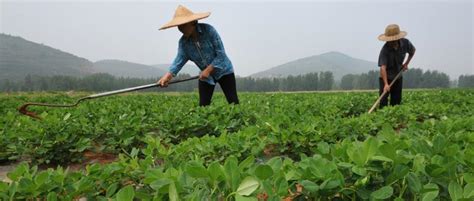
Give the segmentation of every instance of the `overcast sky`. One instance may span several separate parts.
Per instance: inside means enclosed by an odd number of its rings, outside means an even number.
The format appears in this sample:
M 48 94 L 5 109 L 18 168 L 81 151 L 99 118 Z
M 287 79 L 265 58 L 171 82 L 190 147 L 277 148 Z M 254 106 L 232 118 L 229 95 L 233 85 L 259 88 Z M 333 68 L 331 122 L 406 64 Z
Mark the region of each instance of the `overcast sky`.
M 293 60 L 332 51 L 338 51 L 360 59 L 376 61 L 383 43 L 377 40 L 377 35 L 382 34 L 387 24 L 396 23 L 404 30 L 408 32 L 408 37 L 418 50 L 410 66 L 425 69 L 433 69 L 448 73 L 453 79 L 462 74 L 474 74 L 473 35 L 473 0 L 421 1 L 358 1 L 354 0 L 340 1 L 179 1 L 81 1 L 77 0 L 47 1 L 0 0 L 0 32 L 17 36 L 36 42 L 45 44 L 93 61 L 105 59 L 117 59 L 146 64 L 171 63 L 176 54 L 178 40 L 181 34 L 176 28 L 158 32 L 159 27 L 171 19 L 177 6 L 181 4 L 196 12 L 212 11 L 211 17 L 200 21 L 213 25 L 220 34 L 229 57 L 234 64 L 236 74 L 244 76 Z

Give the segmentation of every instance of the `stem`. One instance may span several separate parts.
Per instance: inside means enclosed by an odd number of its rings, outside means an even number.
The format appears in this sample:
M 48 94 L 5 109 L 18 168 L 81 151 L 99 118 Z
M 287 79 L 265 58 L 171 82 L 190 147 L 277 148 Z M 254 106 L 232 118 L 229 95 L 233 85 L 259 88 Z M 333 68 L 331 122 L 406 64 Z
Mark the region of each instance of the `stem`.
M 404 177 L 402 184 L 403 186 L 402 185 L 402 190 L 400 191 L 399 198 L 402 198 L 405 191 L 407 187 L 406 183 L 405 185 L 406 182 Z
M 229 197 L 237 193 L 235 192 L 230 193 L 226 198 L 226 201 L 230 198 Z

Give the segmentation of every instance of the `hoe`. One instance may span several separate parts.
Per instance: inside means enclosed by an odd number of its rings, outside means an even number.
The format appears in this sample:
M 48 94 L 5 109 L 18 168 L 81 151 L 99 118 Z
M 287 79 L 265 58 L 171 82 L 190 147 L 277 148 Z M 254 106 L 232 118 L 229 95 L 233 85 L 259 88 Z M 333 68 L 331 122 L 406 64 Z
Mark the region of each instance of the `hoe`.
M 387 93 L 387 91 L 384 91 L 376 101 L 373 106 L 372 106 L 368 112 L 369 114 L 373 112 L 374 110 L 379 104 L 381 100 Z M 403 71 L 402 69 L 396 76 L 393 80 L 389 85 L 390 89 L 392 86 L 398 78 L 402 75 Z
M 36 103 L 32 102 L 26 103 L 19 107 L 19 109 L 18 109 L 20 113 L 37 119 L 41 119 L 37 114 L 31 111 L 28 111 L 27 107 L 30 106 L 34 106 L 55 107 L 74 107 L 78 105 L 81 101 L 87 100 L 113 95 L 129 92 L 146 89 L 160 86 L 160 84 L 156 83 L 152 83 L 154 84 L 150 84 L 139 86 L 128 88 L 117 90 L 106 92 L 91 95 L 78 99 L 75 103 L 71 104 L 58 104 L 40 103 Z M 168 83 L 171 84 L 193 80 L 199 78 L 199 76 L 196 76 L 192 77 L 180 80 L 176 80 Z

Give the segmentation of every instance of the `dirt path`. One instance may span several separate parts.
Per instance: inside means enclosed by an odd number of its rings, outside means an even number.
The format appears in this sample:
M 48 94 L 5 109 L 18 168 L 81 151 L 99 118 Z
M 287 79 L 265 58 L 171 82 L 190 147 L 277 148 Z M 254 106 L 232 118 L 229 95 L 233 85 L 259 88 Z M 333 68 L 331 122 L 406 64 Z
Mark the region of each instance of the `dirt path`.
M 13 164 L 4 165 L 0 165 L 0 181 L 8 182 L 10 181 L 7 177 L 7 173 L 13 170 L 19 163 L 11 163 Z
M 93 164 L 95 163 L 104 165 L 105 164 L 111 163 L 117 160 L 118 156 L 113 154 L 105 153 L 97 153 L 90 151 L 85 151 L 84 154 L 84 161 L 80 163 L 70 164 L 65 167 L 72 171 L 78 171 L 85 168 L 88 165 Z M 15 163 L 5 164 L 0 164 L 0 181 L 11 182 L 9 181 L 12 181 L 7 178 L 7 173 L 11 171 L 17 166 L 21 163 L 19 162 L 13 162 Z M 53 168 L 53 169 L 57 166 L 55 165 L 40 165 L 37 170 L 45 170 L 48 168 Z

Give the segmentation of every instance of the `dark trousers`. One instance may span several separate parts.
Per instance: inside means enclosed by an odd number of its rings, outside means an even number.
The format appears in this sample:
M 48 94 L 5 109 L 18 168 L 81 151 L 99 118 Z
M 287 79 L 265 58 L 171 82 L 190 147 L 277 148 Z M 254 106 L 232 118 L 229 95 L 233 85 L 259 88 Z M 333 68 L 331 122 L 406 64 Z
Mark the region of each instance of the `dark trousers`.
M 390 94 L 390 105 L 392 105 L 392 106 L 401 104 L 402 96 L 402 89 L 403 81 L 401 77 L 400 77 L 391 87 L 389 92 L 385 94 L 385 96 L 381 99 L 380 104 L 380 108 L 382 108 L 388 105 L 388 97 Z M 379 95 L 382 95 L 384 86 L 384 83 L 382 78 L 379 78 Z M 389 79 L 389 81 L 388 79 L 389 84 L 393 81 Z
M 236 82 L 234 73 L 226 75 L 225 75 L 218 80 L 217 81 L 222 89 L 228 103 L 239 104 L 236 87 Z M 205 106 L 210 105 L 214 90 L 215 86 L 216 85 L 211 85 L 204 81 L 199 81 L 199 96 L 200 100 L 199 105 L 201 106 Z

